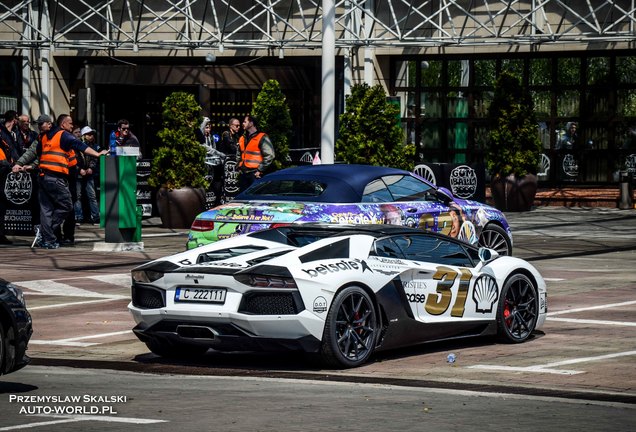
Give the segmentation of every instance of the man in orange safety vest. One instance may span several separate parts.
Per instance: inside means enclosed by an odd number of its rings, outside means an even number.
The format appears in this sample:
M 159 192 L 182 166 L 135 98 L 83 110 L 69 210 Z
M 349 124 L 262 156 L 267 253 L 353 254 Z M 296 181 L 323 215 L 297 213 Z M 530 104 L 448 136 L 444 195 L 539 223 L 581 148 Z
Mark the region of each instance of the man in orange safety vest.
M 248 187 L 257 179 L 261 178 L 267 170 L 275 158 L 274 148 L 267 134 L 263 132 L 258 131 L 256 119 L 250 115 L 246 115 L 243 122 L 243 128 L 245 133 L 239 140 L 239 149 L 240 153 L 239 166 L 239 178 L 240 190 L 243 191 Z

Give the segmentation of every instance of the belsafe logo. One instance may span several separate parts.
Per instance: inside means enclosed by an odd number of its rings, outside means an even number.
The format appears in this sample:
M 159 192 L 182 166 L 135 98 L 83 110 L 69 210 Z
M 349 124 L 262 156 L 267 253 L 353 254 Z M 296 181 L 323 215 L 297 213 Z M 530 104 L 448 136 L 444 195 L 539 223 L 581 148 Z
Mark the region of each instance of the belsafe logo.
M 338 262 L 327 264 L 321 264 L 313 268 L 309 269 L 302 269 L 302 271 L 308 274 L 312 278 L 317 277 L 320 275 L 326 275 L 332 273 L 336 273 L 342 271 L 360 270 L 365 271 L 367 270 L 372 271 L 368 266 L 367 263 L 358 259 L 354 260 L 346 260 L 344 259 Z

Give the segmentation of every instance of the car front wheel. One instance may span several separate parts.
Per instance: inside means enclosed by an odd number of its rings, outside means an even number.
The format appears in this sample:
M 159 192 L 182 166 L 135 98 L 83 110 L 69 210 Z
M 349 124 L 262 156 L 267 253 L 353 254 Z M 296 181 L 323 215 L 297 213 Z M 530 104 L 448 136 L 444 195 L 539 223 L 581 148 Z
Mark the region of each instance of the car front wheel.
M 483 229 L 480 235 L 479 242 L 479 246 L 480 246 L 495 250 L 499 255 L 512 256 L 512 244 L 505 230 L 498 225 L 490 224 Z
M 537 290 L 529 278 L 522 274 L 517 274 L 509 278 L 502 290 L 497 312 L 497 320 L 498 334 L 499 338 L 505 342 L 512 343 L 518 343 L 523 342 L 530 337 L 536 326 L 538 313 L 538 301 Z
M 330 366 L 346 368 L 359 366 L 367 361 L 374 350 L 379 327 L 376 312 L 371 298 L 361 287 L 351 286 L 345 288 L 338 293 L 334 299 L 327 316 L 322 342 L 321 353 L 323 360 Z

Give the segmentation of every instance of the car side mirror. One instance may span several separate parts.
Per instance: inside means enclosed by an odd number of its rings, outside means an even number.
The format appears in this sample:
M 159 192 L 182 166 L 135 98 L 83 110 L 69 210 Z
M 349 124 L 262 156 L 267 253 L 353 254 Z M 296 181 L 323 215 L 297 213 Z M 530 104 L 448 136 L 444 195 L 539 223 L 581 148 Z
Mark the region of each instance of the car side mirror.
M 437 189 L 435 194 L 438 200 L 446 204 L 450 203 L 453 199 L 452 193 L 448 189 L 443 187 L 440 187 Z
M 495 250 L 483 247 L 480 247 L 478 252 L 479 258 L 483 263 L 486 263 L 491 261 L 498 257 L 499 257 L 499 255 Z

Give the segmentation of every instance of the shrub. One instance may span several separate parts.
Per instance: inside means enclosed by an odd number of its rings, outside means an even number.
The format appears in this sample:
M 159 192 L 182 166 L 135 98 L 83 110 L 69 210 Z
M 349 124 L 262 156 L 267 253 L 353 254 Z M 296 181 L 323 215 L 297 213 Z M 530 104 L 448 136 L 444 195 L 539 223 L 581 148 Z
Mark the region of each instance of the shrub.
M 384 89 L 379 85 L 372 87 L 365 83 L 353 85 L 351 95 L 346 96 L 346 110 L 340 117 L 339 137 L 336 143 L 336 159 L 353 164 L 362 164 L 393 167 L 412 170 L 416 146 L 412 144 L 404 145 L 403 132 L 398 122 L 399 114 L 399 108 L 389 102 L 386 97 Z
M 278 81 L 271 79 L 264 83 L 261 90 L 258 95 L 252 110 L 252 115 L 258 120 L 258 130 L 267 133 L 274 147 L 275 154 L 275 158 L 270 168 L 275 170 L 283 168 L 288 164 L 289 156 L 289 144 L 292 131 L 292 122 L 289 108 L 287 104 L 285 95 L 282 92 Z
M 493 177 L 505 177 L 511 174 L 521 177 L 529 173 L 536 174 L 541 155 L 542 148 L 537 126 L 532 99 L 528 92 L 524 90 L 518 77 L 509 72 L 503 71 L 496 81 L 494 96 L 489 112 L 491 127 L 488 144 L 485 151 L 485 157 L 487 169 Z
M 184 187 L 207 188 L 208 183 L 205 179 L 205 148 L 199 144 L 195 134 L 195 129 L 199 127 L 200 119 L 199 114 L 201 108 L 192 94 L 184 92 L 174 92 L 165 99 L 162 106 L 163 129 L 159 131 L 158 136 L 162 144 L 153 153 L 153 161 L 148 184 L 154 187 L 166 187 L 170 189 L 178 189 Z

